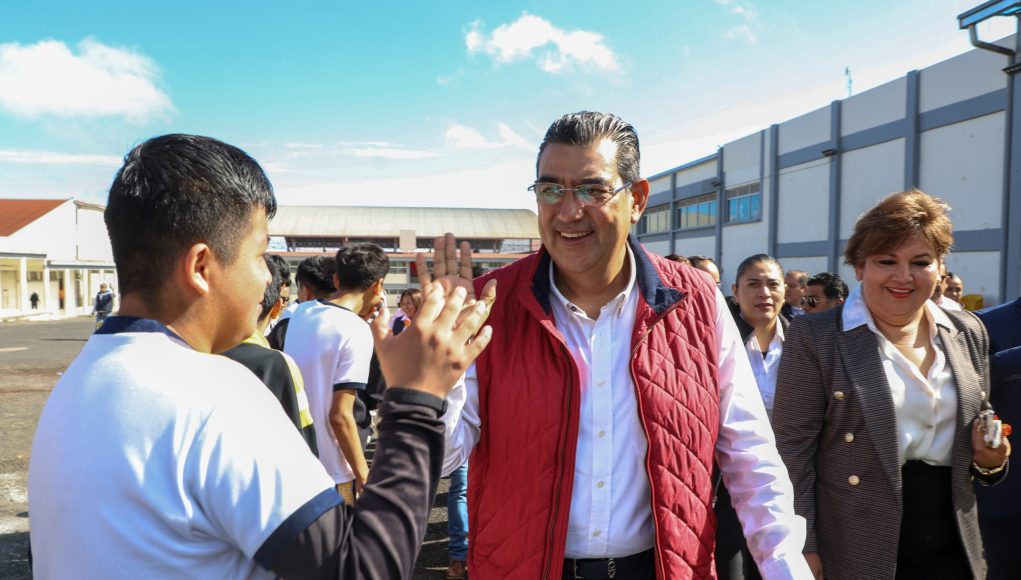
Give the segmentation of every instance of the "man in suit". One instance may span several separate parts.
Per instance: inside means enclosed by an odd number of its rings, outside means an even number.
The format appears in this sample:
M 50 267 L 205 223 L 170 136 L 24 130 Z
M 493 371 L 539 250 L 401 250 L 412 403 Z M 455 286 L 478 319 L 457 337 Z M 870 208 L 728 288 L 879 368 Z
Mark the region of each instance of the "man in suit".
M 1014 301 L 982 310 L 977 313 L 987 328 L 990 340 L 991 403 L 1002 422 L 1013 425 L 1021 424 L 1021 297 Z M 979 517 L 989 570 L 988 579 L 993 580 L 1004 579 L 1021 569 L 1021 480 L 1021 476 L 1015 474 L 1007 476 L 1002 485 L 994 487 L 976 487 L 979 504 Z

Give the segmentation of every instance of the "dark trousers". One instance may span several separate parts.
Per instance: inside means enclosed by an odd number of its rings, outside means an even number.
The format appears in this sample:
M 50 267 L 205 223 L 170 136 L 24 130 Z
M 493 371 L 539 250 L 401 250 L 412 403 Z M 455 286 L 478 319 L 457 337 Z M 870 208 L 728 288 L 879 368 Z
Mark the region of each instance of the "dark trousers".
M 735 510 L 731 503 L 731 498 L 726 488 L 721 482 L 717 488 L 717 497 L 714 509 L 717 520 L 715 555 L 716 569 L 719 580 L 761 580 L 756 564 L 747 547 L 745 537 Z
M 1021 513 L 1012 517 L 1000 519 L 987 518 L 980 518 L 980 523 L 988 568 L 987 580 L 1015 580 L 1021 572 Z
M 903 491 L 903 512 L 898 551 L 896 579 L 955 580 L 973 577 L 963 545 L 961 541 L 952 500 L 951 468 L 932 466 L 920 461 L 908 461 L 902 469 Z

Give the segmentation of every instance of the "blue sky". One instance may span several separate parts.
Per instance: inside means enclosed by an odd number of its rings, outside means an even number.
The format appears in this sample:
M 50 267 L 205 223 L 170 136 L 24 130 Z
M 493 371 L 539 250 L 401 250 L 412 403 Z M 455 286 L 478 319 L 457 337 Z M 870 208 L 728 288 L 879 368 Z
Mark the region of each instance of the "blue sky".
M 980 0 L 860 0 L 854 1 L 730 0 L 542 2 L 389 2 L 385 3 L 248 1 L 182 2 L 29 2 L 8 4 L 0 20 L 0 197 L 71 197 L 100 203 L 123 154 L 142 139 L 171 131 L 208 134 L 242 147 L 264 165 L 283 204 L 400 205 L 527 208 L 535 205 L 525 188 L 534 177 L 534 151 L 547 125 L 562 113 L 585 109 L 615 112 L 636 126 L 642 141 L 643 173 L 648 176 L 713 152 L 719 145 L 847 96 L 844 69 L 850 65 L 856 93 L 969 49 L 967 34 L 956 29 L 956 16 Z M 1013 21 L 1003 18 L 980 29 L 985 38 L 998 38 L 1013 32 Z

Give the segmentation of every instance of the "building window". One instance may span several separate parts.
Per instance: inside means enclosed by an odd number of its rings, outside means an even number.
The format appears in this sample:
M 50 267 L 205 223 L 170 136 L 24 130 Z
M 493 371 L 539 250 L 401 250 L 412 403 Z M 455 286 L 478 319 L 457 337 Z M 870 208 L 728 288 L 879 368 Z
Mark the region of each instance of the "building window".
M 678 202 L 676 213 L 677 229 L 690 229 L 716 225 L 717 219 L 717 207 L 716 194 L 708 194 Z
M 639 234 L 650 234 L 670 231 L 669 216 L 669 204 L 648 209 L 641 218 L 639 224 Z
M 744 185 L 727 189 L 725 195 L 727 211 L 726 222 L 730 223 L 761 220 L 761 191 L 759 181 Z

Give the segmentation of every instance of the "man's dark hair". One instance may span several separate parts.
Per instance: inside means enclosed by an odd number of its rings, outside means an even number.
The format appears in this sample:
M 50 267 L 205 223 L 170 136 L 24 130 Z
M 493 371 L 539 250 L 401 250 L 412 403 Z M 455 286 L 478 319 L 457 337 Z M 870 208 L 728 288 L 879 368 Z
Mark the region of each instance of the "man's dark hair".
M 818 286 L 822 287 L 824 295 L 830 299 L 835 299 L 846 300 L 849 293 L 848 287 L 844 281 L 836 274 L 828 272 L 823 272 L 811 277 L 807 282 L 806 286 Z
M 276 203 L 271 183 L 257 162 L 240 149 L 209 137 L 180 134 L 170 134 L 150 139 L 137 146 L 127 154 L 111 185 L 104 217 L 110 239 L 122 294 L 136 292 L 151 300 L 157 296 L 172 272 L 174 263 L 186 249 L 197 243 L 207 243 L 218 261 L 228 266 L 237 259 L 241 241 L 250 228 L 249 223 L 255 210 L 262 207 L 270 218 L 276 213 Z
M 338 290 L 365 290 L 378 280 L 385 277 L 389 270 L 389 258 L 381 247 L 372 243 L 358 243 L 341 248 L 336 255 L 336 272 L 339 285 Z
M 267 285 L 262 302 L 262 308 L 258 320 L 261 321 L 265 319 L 280 298 L 280 294 L 284 272 L 286 272 L 286 263 L 285 261 L 282 269 L 281 265 L 282 259 L 278 262 L 274 257 L 279 258 L 280 257 L 269 254 L 263 255 L 272 278 L 271 282 Z
M 583 111 L 562 116 L 549 127 L 539 148 L 536 167 L 538 173 L 539 161 L 546 146 L 551 143 L 588 147 L 596 144 L 604 139 L 609 139 L 617 144 L 616 160 L 618 173 L 625 184 L 640 181 L 640 161 L 639 142 L 636 130 L 620 118 L 611 114 L 587 111 Z
M 281 277 L 280 287 L 291 287 L 291 282 L 290 267 L 286 260 L 281 256 L 277 254 L 267 254 L 268 258 L 274 262 L 279 269 Z
M 311 290 L 318 297 L 325 297 L 336 291 L 333 281 L 333 276 L 336 271 L 336 262 L 333 257 L 325 256 L 315 256 L 304 259 L 298 266 L 295 277 L 296 283 Z
M 711 262 L 715 264 L 714 259 L 710 258 L 703 255 L 692 255 L 687 257 L 692 266 L 696 267 L 700 264 L 704 262 Z

